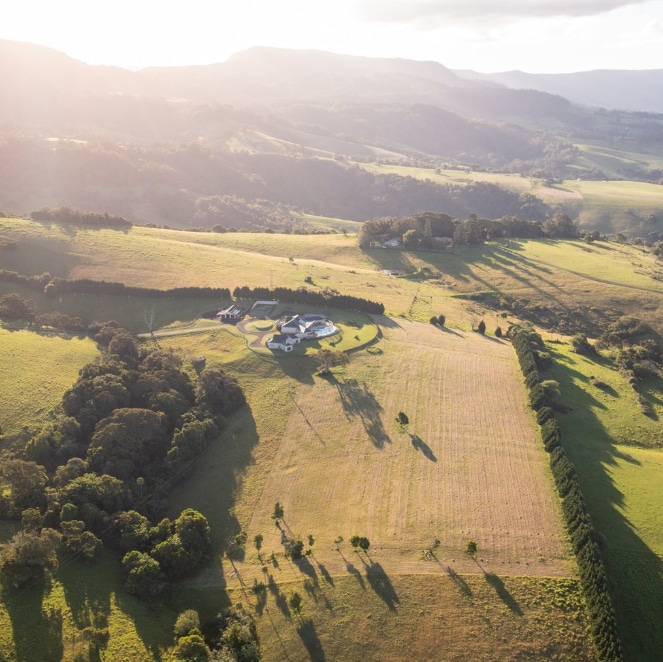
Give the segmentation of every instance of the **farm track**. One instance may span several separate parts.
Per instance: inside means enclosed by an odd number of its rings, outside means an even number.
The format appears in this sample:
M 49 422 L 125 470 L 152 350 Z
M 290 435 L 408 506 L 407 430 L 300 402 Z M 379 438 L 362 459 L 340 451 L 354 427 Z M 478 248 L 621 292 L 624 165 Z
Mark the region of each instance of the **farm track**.
M 305 539 L 310 532 L 316 539 L 314 562 L 333 576 L 342 576 L 371 560 L 355 555 L 347 541 L 352 534 L 365 535 L 371 540 L 370 558 L 380 563 L 388 574 L 421 574 L 489 572 L 504 576 L 576 576 L 544 452 L 536 435 L 513 350 L 509 343 L 454 330 L 443 331 L 426 324 L 386 320 L 381 356 L 356 356 L 345 374 L 334 381 L 299 385 L 294 395 L 295 404 L 281 446 L 247 529 L 249 540 L 258 533 L 264 534 L 263 559 L 275 551 L 281 560 L 278 568 L 268 568 L 279 582 L 302 580 L 301 567 L 283 559 L 280 534 L 270 517 L 274 503 L 279 500 L 285 508 L 284 534 Z M 220 582 L 230 586 L 264 576 L 256 555 L 247 554 L 247 562 L 199 577 L 195 584 L 210 586 Z M 394 418 L 397 411 L 407 411 L 411 421 L 408 432 L 400 431 Z M 480 549 L 476 562 L 463 553 L 466 540 L 475 539 Z M 425 560 L 422 552 L 436 539 L 441 540 L 435 559 Z M 345 538 L 338 551 L 333 541 L 339 534 Z

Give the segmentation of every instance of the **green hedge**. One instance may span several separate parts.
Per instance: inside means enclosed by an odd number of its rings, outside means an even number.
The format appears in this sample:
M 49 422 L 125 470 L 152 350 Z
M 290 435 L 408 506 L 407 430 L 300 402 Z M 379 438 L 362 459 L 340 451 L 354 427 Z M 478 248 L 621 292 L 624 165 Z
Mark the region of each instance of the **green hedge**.
M 531 406 L 536 412 L 543 444 L 549 455 L 551 471 L 561 500 L 562 511 L 575 555 L 578 563 L 580 579 L 590 623 L 591 634 L 600 660 L 604 662 L 618 662 L 623 660 L 622 648 L 606 574 L 595 530 L 580 488 L 575 467 L 564 451 L 560 427 L 551 408 L 547 404 L 538 368 L 549 364 L 541 337 L 530 329 L 516 326 L 509 329 L 509 336 L 515 349 L 529 393 Z

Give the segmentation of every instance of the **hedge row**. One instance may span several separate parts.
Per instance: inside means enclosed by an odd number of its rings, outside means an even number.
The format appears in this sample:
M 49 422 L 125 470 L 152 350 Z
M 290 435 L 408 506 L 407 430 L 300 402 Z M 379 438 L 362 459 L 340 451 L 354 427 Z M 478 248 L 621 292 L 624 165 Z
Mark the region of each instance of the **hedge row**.
M 130 286 L 117 282 L 99 281 L 88 279 L 67 280 L 54 277 L 44 288 L 44 294 L 51 296 L 59 295 L 63 293 L 105 294 L 118 295 L 146 296 L 167 298 L 184 296 L 193 297 L 213 297 L 221 299 L 230 299 L 230 292 L 229 288 L 215 288 L 187 287 L 164 290 L 149 288 Z
M 591 632 L 600 661 L 617 662 L 624 659 L 613 604 L 610 596 L 608 582 L 600 550 L 597 543 L 598 535 L 592 524 L 586 504 L 580 488 L 575 468 L 561 445 L 562 437 L 560 427 L 552 409 L 545 404 L 538 365 L 545 356 L 542 338 L 531 330 L 515 326 L 509 331 L 530 395 L 530 401 L 536 413 L 544 446 L 549 455 L 551 469 L 561 501 L 563 514 L 574 552 L 578 561 L 580 580 L 591 625 Z
M 323 292 L 316 292 L 305 288 L 293 289 L 278 287 L 273 289 L 260 287 L 255 288 L 246 287 L 235 287 L 232 295 L 237 299 L 276 300 L 285 302 L 335 308 L 372 314 L 384 314 L 384 304 L 357 297 Z

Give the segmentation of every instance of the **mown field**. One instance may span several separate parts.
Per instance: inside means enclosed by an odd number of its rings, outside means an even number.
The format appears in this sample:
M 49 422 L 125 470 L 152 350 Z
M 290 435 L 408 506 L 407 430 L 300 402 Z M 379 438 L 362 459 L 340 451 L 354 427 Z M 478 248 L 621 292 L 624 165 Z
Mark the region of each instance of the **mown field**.
M 204 602 L 206 592 L 228 588 L 231 598 L 248 602 L 257 609 L 259 632 L 273 659 L 401 659 L 403 647 L 415 649 L 417 659 L 437 659 L 441 645 L 448 659 L 492 659 L 497 649 L 507 656 L 546 654 L 592 659 L 579 614 L 577 586 L 543 449 L 536 438 L 532 417 L 523 406 L 524 391 L 510 344 L 464 332 L 384 318 L 383 339 L 368 352 L 353 353 L 350 365 L 328 380 L 313 375 L 314 367 L 303 359 L 283 357 L 278 366 L 258 354 L 242 358 L 235 336 L 198 334 L 161 340 L 187 354 L 205 354 L 209 366 L 220 362 L 234 369 L 250 396 L 250 419 L 242 419 L 233 433 L 233 449 L 253 445 L 253 457 L 242 476 L 233 477 L 236 498 L 230 514 L 226 511 L 231 500 L 220 487 L 228 464 L 212 450 L 173 500 L 173 509 L 195 502 L 218 530 L 245 530 L 249 540 L 243 560 L 223 559 L 189 584 L 190 600 Z M 284 504 L 284 530 L 290 535 L 315 538 L 311 556 L 296 564 L 285 557 L 280 533 L 271 517 L 276 500 Z M 289 612 L 286 598 L 296 589 L 305 597 L 302 619 Z M 367 555 L 354 553 L 347 540 L 354 534 L 369 536 L 371 547 Z M 476 562 L 464 554 L 466 540 L 475 538 L 480 549 Z M 407 431 L 400 431 L 394 414 L 407 410 L 411 422 Z M 264 597 L 249 591 L 254 581 L 269 583 Z M 488 638 L 472 641 L 485 622 L 491 622 Z M 552 609 L 542 609 L 551 594 L 565 597 Z M 264 535 L 260 556 L 250 543 L 256 534 Z M 434 556 L 423 556 L 437 538 L 441 542 Z M 225 349 L 213 349 L 219 339 Z

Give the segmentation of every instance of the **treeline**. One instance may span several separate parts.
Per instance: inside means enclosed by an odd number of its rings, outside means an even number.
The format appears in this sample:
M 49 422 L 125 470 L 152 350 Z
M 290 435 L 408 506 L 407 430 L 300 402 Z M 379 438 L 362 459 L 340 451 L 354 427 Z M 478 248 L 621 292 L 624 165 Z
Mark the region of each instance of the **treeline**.
M 598 543 L 599 535 L 592 523 L 579 483 L 575 467 L 569 459 L 561 444 L 561 430 L 554 411 L 556 400 L 554 396 L 555 385 L 549 380 L 542 380 L 540 370 L 551 364 L 550 356 L 545 352 L 542 338 L 532 330 L 517 326 L 508 331 L 516 352 L 529 394 L 531 406 L 536 412 L 544 446 L 549 455 L 551 470 L 561 502 L 563 514 L 578 564 L 581 584 L 591 625 L 591 633 L 601 662 L 618 662 L 623 660 L 622 647 L 606 573 Z
M 112 214 L 78 210 L 68 206 L 62 206 L 55 208 L 43 208 L 33 212 L 29 215 L 33 220 L 44 222 L 49 222 L 94 227 L 116 228 L 127 229 L 132 227 L 133 223 L 124 217 Z
M 427 212 L 400 218 L 381 218 L 368 221 L 362 224 L 359 234 L 359 247 L 368 248 L 374 243 L 382 243 L 396 238 L 405 248 L 414 249 L 419 248 L 436 249 L 443 245 L 439 239 L 451 239 L 455 245 L 476 245 L 491 240 L 502 238 L 578 238 L 579 234 L 578 228 L 566 214 L 558 213 L 542 222 L 538 220 L 524 220 L 518 217 L 509 215 L 493 220 L 470 214 L 468 218 L 460 219 L 441 213 Z
M 72 556 L 91 561 L 104 546 L 121 554 L 127 590 L 143 598 L 159 594 L 171 583 L 191 573 L 212 556 L 209 524 L 201 514 L 188 508 L 172 521 L 164 517 L 169 489 L 189 473 L 198 457 L 226 426 L 226 419 L 245 405 L 245 396 L 236 381 L 219 370 L 203 370 L 195 383 L 183 369 L 181 359 L 172 352 L 141 345 L 116 323 L 108 322 L 100 327 L 94 338 L 105 348 L 101 361 L 83 367 L 75 384 L 65 393 L 55 417 L 27 441 L 24 451 L 5 455 L 0 462 L 0 517 L 20 520 L 23 528 L 9 541 L 0 547 L 0 573 L 7 587 L 42 579 L 57 566 L 57 546 Z
M 205 224 L 249 229 L 270 228 L 279 231 L 287 225 L 287 212 L 292 209 L 330 217 L 362 220 L 389 215 L 404 216 L 429 210 L 461 217 L 474 213 L 488 217 L 510 215 L 544 219 L 551 211 L 539 200 L 533 213 L 534 196 L 519 194 L 489 183 L 477 182 L 461 186 L 446 185 L 393 174 L 376 175 L 353 163 L 320 159 L 304 154 L 293 155 L 242 153 L 232 152 L 219 145 L 183 143 L 166 147 L 151 145 L 81 144 L 63 141 L 54 144 L 25 137 L 0 137 L 0 162 L 13 164 L 0 181 L 0 193 L 10 194 L 18 209 L 33 209 L 36 200 L 35 191 L 47 191 L 54 206 L 62 200 L 70 208 L 104 209 L 113 218 L 129 219 L 135 223 L 148 222 L 184 228 Z M 102 225 L 108 221 L 102 213 L 98 218 Z M 71 222 L 63 213 L 63 222 Z M 52 211 L 45 215 L 54 220 Z
M 133 286 L 128 286 L 118 282 L 100 281 L 88 279 L 80 279 L 70 280 L 62 279 L 55 277 L 44 287 L 44 294 L 52 296 L 68 293 L 103 294 L 115 295 L 159 297 L 163 298 L 180 297 L 211 297 L 225 299 L 230 298 L 230 290 L 226 288 L 194 287 L 186 287 L 163 290 Z
M 110 295 L 143 296 L 167 298 L 176 297 L 210 297 L 222 299 L 230 299 L 230 288 L 192 287 L 175 288 L 164 290 L 124 285 L 123 283 L 110 281 L 101 281 L 89 279 L 75 279 L 71 280 L 52 277 L 48 272 L 37 276 L 26 276 L 13 271 L 0 269 L 0 281 L 19 283 L 31 289 L 43 292 L 47 295 L 54 296 L 66 293 L 101 294 Z
M 233 296 L 237 299 L 274 300 L 285 302 L 335 308 L 344 310 L 361 312 L 380 315 L 384 313 L 384 304 L 361 298 L 348 295 L 343 295 L 324 292 L 317 292 L 304 288 L 293 289 L 280 287 L 271 289 L 262 287 L 251 288 L 247 286 L 243 286 L 233 289 Z

